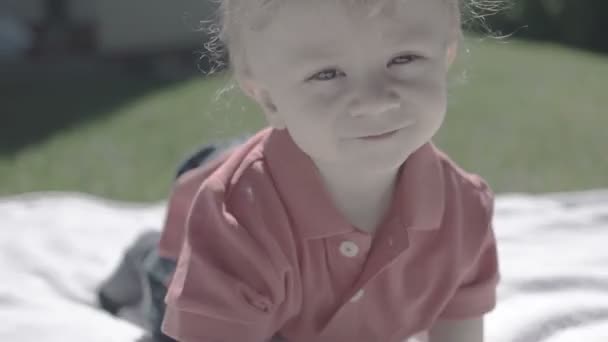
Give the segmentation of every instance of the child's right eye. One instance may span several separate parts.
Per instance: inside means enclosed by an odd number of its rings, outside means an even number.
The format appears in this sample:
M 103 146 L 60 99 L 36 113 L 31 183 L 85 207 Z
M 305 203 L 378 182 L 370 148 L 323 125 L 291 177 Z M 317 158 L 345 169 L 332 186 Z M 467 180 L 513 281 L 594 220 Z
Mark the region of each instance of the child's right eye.
M 327 69 L 317 73 L 308 79 L 308 81 L 327 81 L 332 80 L 338 77 L 338 76 L 342 76 L 346 75 L 342 72 L 341 72 L 336 69 Z

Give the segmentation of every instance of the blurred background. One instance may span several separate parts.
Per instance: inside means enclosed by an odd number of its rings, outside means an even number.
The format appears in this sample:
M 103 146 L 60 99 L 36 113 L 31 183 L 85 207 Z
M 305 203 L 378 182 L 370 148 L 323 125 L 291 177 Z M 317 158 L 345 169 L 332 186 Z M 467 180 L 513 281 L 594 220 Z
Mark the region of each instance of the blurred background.
M 265 124 L 258 110 L 233 87 L 229 73 L 223 68 L 224 54 L 210 52 L 218 43 L 212 40 L 217 3 L 205 0 L 0 0 L 0 196 L 33 191 L 72 191 L 131 201 L 156 201 L 167 197 L 177 165 L 183 158 L 203 144 L 238 136 L 261 128 Z M 447 121 L 435 141 L 464 167 L 485 177 L 497 192 L 557 192 L 608 187 L 608 37 L 608 0 L 521 0 L 512 2 L 497 15 L 467 20 L 467 32 L 458 64 L 453 70 L 450 82 L 450 108 Z

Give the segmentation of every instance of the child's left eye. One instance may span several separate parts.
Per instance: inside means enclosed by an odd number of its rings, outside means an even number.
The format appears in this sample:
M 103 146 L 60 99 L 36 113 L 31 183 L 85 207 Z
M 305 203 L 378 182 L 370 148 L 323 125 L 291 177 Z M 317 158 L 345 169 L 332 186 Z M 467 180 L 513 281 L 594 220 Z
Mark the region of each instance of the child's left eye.
M 308 81 L 330 81 L 337 78 L 345 75 L 344 73 L 336 69 L 329 68 L 315 74 L 309 78 L 308 77 Z
M 409 64 L 422 58 L 423 57 L 416 55 L 410 54 L 408 55 L 402 55 L 394 58 L 390 61 L 388 65 L 389 67 L 395 64 L 400 65 L 404 65 Z

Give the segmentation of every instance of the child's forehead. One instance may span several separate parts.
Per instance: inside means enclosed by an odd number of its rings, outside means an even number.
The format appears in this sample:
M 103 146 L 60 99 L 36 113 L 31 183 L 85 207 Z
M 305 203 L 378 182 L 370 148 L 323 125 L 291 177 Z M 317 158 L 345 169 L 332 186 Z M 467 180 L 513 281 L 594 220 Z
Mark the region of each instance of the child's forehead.
M 280 8 L 276 8 L 265 33 L 262 37 L 270 38 L 276 36 L 294 35 L 296 40 L 329 40 L 333 37 L 350 36 L 363 32 L 368 36 L 376 34 L 387 40 L 402 40 L 412 38 L 428 38 L 448 31 L 449 21 L 449 11 L 443 0 L 294 0 L 272 0 L 281 2 Z
M 259 30 L 254 29 L 245 34 L 249 62 L 253 64 L 270 65 L 275 68 L 282 62 L 287 62 L 292 68 L 301 65 L 319 64 L 323 61 L 340 59 L 345 56 L 352 58 L 364 58 L 377 55 L 398 48 L 416 48 L 422 46 L 436 48 L 444 45 L 448 41 L 449 23 L 448 12 L 443 0 L 271 0 L 280 2 L 280 5 L 269 18 L 269 23 Z M 357 4 L 366 6 L 363 10 L 356 8 Z
M 304 1 L 300 0 L 260 0 L 263 2 L 260 8 L 276 12 L 285 11 L 291 15 L 297 15 L 297 12 L 302 12 L 306 10 L 318 11 L 322 11 L 329 8 L 338 9 L 341 14 L 359 18 L 359 19 L 370 18 L 391 18 L 395 19 L 410 14 L 418 13 L 425 10 L 425 5 L 429 5 L 433 6 L 438 5 L 445 7 L 446 2 L 459 0 L 308 0 Z
M 446 16 L 449 12 L 444 0 L 308 0 L 304 1 L 298 0 L 270 0 L 277 5 L 267 14 L 270 21 L 269 26 L 274 26 L 275 29 L 282 30 L 290 26 L 305 26 L 320 25 L 324 28 L 331 27 L 338 28 L 342 27 L 367 25 L 371 30 L 383 27 L 389 30 L 393 28 L 402 29 L 419 30 L 423 27 L 439 26 L 449 20 Z M 272 25 L 273 21 L 277 25 Z
M 373 20 L 377 21 L 384 20 L 392 20 L 402 22 L 406 19 L 425 17 L 429 21 L 444 14 L 447 8 L 446 3 L 454 0 L 304 0 L 233 0 L 235 4 L 227 9 L 232 13 L 233 21 L 247 22 L 244 26 L 255 31 L 260 31 L 279 18 L 283 17 L 289 20 L 306 17 L 313 17 L 319 19 L 327 16 L 328 12 L 334 15 L 338 14 L 343 17 L 347 17 L 359 21 Z M 427 11 L 430 6 L 436 10 L 438 6 L 442 7 L 435 11 Z

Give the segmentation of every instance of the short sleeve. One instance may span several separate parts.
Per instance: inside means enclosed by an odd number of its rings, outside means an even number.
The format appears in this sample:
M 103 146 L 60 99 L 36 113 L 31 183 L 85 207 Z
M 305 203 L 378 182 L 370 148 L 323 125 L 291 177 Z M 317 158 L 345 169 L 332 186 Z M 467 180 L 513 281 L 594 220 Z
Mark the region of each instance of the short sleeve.
M 189 171 L 181 175 L 176 181 L 173 187 L 171 195 L 167 204 L 165 219 L 159 244 L 159 254 L 163 257 L 176 260 L 178 258 L 184 238 L 186 227 L 186 222 L 193 203 L 202 185 L 209 175 L 217 169 L 225 159 L 225 156 L 221 156 L 213 160 L 208 161 L 205 165 Z
M 186 232 L 175 272 L 170 284 L 166 300 L 167 306 L 162 329 L 165 334 L 181 342 L 232 341 L 242 341 L 260 342 L 269 340 L 280 328 L 284 320 L 284 306 L 286 294 L 287 270 L 280 267 L 267 251 L 264 240 L 270 238 L 255 230 L 243 226 L 228 211 L 220 190 L 215 190 L 209 185 L 197 195 L 188 218 Z
M 490 189 L 482 181 L 481 190 L 481 206 L 484 218 L 476 232 L 482 237 L 471 241 L 480 241 L 473 246 L 467 246 L 477 250 L 472 261 L 466 270 L 461 284 L 442 312 L 439 318 L 451 320 L 467 319 L 481 316 L 493 310 L 496 304 L 496 295 L 499 278 L 499 271 L 497 247 L 495 236 L 492 225 L 493 211 L 493 195 Z

